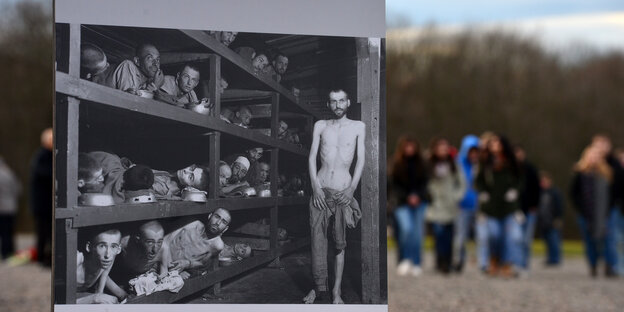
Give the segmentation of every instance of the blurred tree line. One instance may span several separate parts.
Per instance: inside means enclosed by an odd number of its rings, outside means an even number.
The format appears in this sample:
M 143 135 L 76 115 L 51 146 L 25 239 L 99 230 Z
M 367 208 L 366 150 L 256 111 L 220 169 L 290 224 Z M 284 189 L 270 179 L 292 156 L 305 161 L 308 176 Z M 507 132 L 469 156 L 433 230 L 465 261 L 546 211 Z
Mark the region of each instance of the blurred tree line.
M 555 184 L 567 195 L 572 167 L 594 134 L 605 133 L 611 137 L 615 147 L 624 147 L 624 132 L 622 128 L 624 116 L 624 54 L 613 52 L 608 54 L 590 53 L 591 49 L 578 50 L 574 61 L 568 61 L 560 54 L 548 53 L 536 40 L 505 31 L 478 32 L 468 30 L 458 35 L 443 35 L 432 27 L 413 40 L 402 40 L 400 35 L 388 34 L 387 67 L 387 96 L 388 154 L 393 153 L 397 139 L 402 133 L 409 133 L 417 137 L 423 147 L 427 147 L 432 137 L 447 137 L 457 148 L 465 134 L 479 134 L 489 130 L 506 135 L 514 143 L 525 147 L 528 159 L 541 169 L 549 171 L 554 177 Z M 568 195 L 564 234 L 569 238 L 579 237 L 572 207 Z
M 1 94 L 0 105 L 0 153 L 7 163 L 16 173 L 21 181 L 23 188 L 17 222 L 17 231 L 33 231 L 32 215 L 28 207 L 29 179 L 31 159 L 40 144 L 40 135 L 42 130 L 52 126 L 53 110 L 52 102 L 53 90 L 53 48 L 51 3 L 31 2 L 4 3 L 0 11 L 0 66 L 1 70 L 0 81 Z

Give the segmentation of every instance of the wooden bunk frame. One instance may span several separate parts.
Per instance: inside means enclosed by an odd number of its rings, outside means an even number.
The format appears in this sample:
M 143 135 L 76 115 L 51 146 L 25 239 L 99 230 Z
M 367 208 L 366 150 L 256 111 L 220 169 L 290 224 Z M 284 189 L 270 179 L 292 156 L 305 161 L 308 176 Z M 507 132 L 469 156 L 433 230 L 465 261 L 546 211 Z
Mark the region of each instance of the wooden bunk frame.
M 308 150 L 277 139 L 280 116 L 280 106 L 287 105 L 298 108 L 305 113 L 295 113 L 294 117 L 307 118 L 309 126 L 311 120 L 321 118 L 310 107 L 302 103 L 288 90 L 270 77 L 256 74 L 250 64 L 237 54 L 202 31 L 192 30 L 180 30 L 180 35 L 190 37 L 207 49 L 207 53 L 194 53 L 184 56 L 184 61 L 201 59 L 210 61 L 210 100 L 215 103 L 214 116 L 206 116 L 153 100 L 143 98 L 93 83 L 80 78 L 80 49 L 82 24 L 69 24 L 68 72 L 56 71 L 55 88 L 56 92 L 55 127 L 56 139 L 55 178 L 59 186 L 55 208 L 55 244 L 64 247 L 64 257 L 55 257 L 55 264 L 63 275 L 53 278 L 62 282 L 60 288 L 55 282 L 54 289 L 62 295 L 55 295 L 56 304 L 72 304 L 76 302 L 76 252 L 78 248 L 78 229 L 89 226 L 210 213 L 217 207 L 225 207 L 230 210 L 253 209 L 268 209 L 270 220 L 270 247 L 269 251 L 229 266 L 187 280 L 183 289 L 177 294 L 162 292 L 134 298 L 131 303 L 172 303 L 212 286 L 218 292 L 221 282 L 254 268 L 279 260 L 280 256 L 309 244 L 309 238 L 299 239 L 282 246 L 278 245 L 278 208 L 285 206 L 307 206 L 310 197 L 277 197 L 278 158 L 284 152 L 301 158 L 302 163 L 307 164 Z M 77 204 L 78 192 L 77 184 L 80 101 L 85 101 L 125 110 L 130 114 L 143 114 L 201 128 L 212 134 L 208 138 L 210 146 L 210 168 L 208 201 L 204 203 L 177 201 L 162 201 L 155 203 L 135 205 L 121 204 L 108 207 L 82 207 Z M 218 198 L 219 177 L 220 143 L 223 133 L 270 148 L 271 171 L 270 176 L 272 198 Z M 221 62 L 225 59 L 266 85 L 271 91 L 263 91 L 256 95 L 270 98 L 270 118 L 271 136 L 235 126 L 220 120 L 221 94 L 216 90 L 221 74 Z M 362 229 L 363 248 L 378 248 L 379 216 L 378 195 L 376 200 L 363 201 L 363 209 L 374 212 L 364 214 Z M 379 258 L 363 259 L 372 256 L 363 250 L 362 284 L 379 281 Z M 364 303 L 379 303 L 379 287 L 371 291 L 362 291 Z M 372 94 L 366 99 L 359 99 L 379 108 L 379 98 Z M 366 174 L 363 178 L 364 183 L 378 183 L 378 171 L 376 175 Z M 163 61 L 181 61 L 180 57 L 167 53 Z M 374 110 L 366 122 L 374 120 L 379 124 L 379 116 Z M 368 71 L 372 76 L 376 60 L 378 74 L 379 54 L 373 62 Z M 366 169 L 374 173 L 378 163 L 367 163 Z M 367 144 L 380 139 L 376 136 L 367 136 Z M 378 88 L 378 77 L 364 82 L 374 86 L 376 78 Z M 370 63 L 370 55 L 362 56 L 358 47 L 358 57 L 366 57 Z

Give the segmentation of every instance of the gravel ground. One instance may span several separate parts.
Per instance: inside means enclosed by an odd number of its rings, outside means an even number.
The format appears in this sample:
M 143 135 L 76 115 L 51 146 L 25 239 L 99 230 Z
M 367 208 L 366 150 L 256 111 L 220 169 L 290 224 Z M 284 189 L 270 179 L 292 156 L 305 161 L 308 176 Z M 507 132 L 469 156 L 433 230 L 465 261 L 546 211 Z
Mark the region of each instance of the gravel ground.
M 590 278 L 584 259 L 579 257 L 565 259 L 564 265 L 556 268 L 545 268 L 542 264 L 544 258 L 534 257 L 531 266 L 532 270 L 528 278 L 508 280 L 486 276 L 478 270 L 473 258 L 462 274 L 445 276 L 435 273 L 433 269 L 433 255 L 428 253 L 425 258 L 424 274 L 419 277 L 399 277 L 396 273 L 396 252 L 392 250 L 388 253 L 389 273 L 389 312 L 410 311 L 477 311 L 481 312 L 496 311 L 551 311 L 555 312 L 574 311 L 624 311 L 624 278 L 616 279 L 606 279 L 602 276 L 595 279 Z
M 584 259 L 579 257 L 566 259 L 563 266 L 556 268 L 545 268 L 541 265 L 543 258 L 535 257 L 532 261 L 532 273 L 525 279 L 506 280 L 484 276 L 476 267 L 473 258 L 469 263 L 463 274 L 446 276 L 436 274 L 431 266 L 434 257 L 428 252 L 425 257 L 424 275 L 417 277 L 400 277 L 396 275 L 396 252 L 392 250 L 388 253 L 389 273 L 389 312 L 410 311 L 477 311 L 481 312 L 496 311 L 551 311 L 555 312 L 576 311 L 624 311 L 624 278 L 614 280 L 601 277 L 593 280 L 589 277 Z M 4 262 L 0 262 L 0 312 L 8 311 L 23 312 L 50 312 L 50 270 L 35 264 L 11 267 Z
M 37 264 L 29 264 L 11 267 L 4 262 L 0 264 L 0 311 L 23 312 L 39 312 L 50 311 L 51 307 L 51 270 L 43 267 Z

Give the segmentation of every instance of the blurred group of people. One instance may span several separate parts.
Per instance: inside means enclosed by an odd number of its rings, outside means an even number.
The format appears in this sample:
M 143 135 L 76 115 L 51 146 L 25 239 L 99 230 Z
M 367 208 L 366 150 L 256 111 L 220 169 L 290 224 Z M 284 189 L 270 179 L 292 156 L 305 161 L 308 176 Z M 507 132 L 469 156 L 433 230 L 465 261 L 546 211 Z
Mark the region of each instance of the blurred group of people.
M 52 262 L 51 258 L 52 250 L 52 232 L 53 168 L 53 128 L 47 128 L 41 134 L 41 145 L 35 153 L 31 162 L 30 181 L 30 209 L 34 218 L 36 229 L 36 247 L 31 250 L 26 250 L 16 253 L 14 232 L 19 200 L 22 190 L 22 184 L 17 176 L 0 155 L 0 237 L 1 259 L 12 259 L 11 263 L 20 263 L 25 261 L 34 260 L 45 266 L 50 267 Z
M 442 273 L 461 272 L 466 262 L 466 243 L 472 233 L 477 243 L 477 259 L 480 270 L 490 275 L 509 277 L 527 276 L 532 242 L 537 226 L 547 243 L 548 251 L 546 265 L 558 265 L 561 260 L 560 242 L 564 202 L 559 190 L 553 186 L 552 178 L 548 172 L 540 172 L 527 160 L 524 149 L 519 146 L 514 146 L 502 135 L 486 132 L 479 137 L 470 135 L 463 137 L 459 151 L 443 138 L 433 139 L 428 149 L 424 151 L 416 140 L 407 136 L 400 137 L 390 168 L 389 187 L 391 202 L 389 207 L 399 248 L 399 263 L 397 270 L 399 275 L 422 275 L 421 259 L 422 247 L 425 230 L 425 220 L 429 222 L 435 242 L 435 269 Z
M 584 150 L 579 160 L 574 167 L 574 175 L 571 186 L 570 194 L 577 212 L 577 218 L 585 246 L 585 253 L 589 266 L 591 276 L 596 277 L 598 273 L 598 260 L 603 257 L 605 262 L 604 271 L 605 276 L 612 277 L 624 274 L 624 219 L 623 215 L 624 205 L 624 149 L 613 150 L 610 138 L 602 133 L 593 137 L 591 142 Z

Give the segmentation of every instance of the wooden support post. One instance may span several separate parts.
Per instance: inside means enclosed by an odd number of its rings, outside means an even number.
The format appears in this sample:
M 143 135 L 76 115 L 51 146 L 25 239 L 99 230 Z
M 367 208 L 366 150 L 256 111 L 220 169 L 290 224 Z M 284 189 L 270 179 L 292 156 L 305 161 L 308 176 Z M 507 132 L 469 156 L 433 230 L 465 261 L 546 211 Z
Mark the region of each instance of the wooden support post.
M 65 252 L 66 258 L 66 263 L 61 265 L 65 265 L 66 268 L 65 273 L 66 290 L 65 297 L 65 304 L 76 304 L 77 276 L 76 277 L 77 260 L 77 229 L 72 228 L 72 219 L 65 219 L 65 227 L 66 241 L 67 243 Z
M 81 24 L 70 24 L 69 49 L 69 68 L 68 75 L 75 77 L 80 78 L 80 56 L 81 34 Z
M 67 97 L 67 122 L 66 133 L 62 134 L 64 137 L 65 149 L 59 152 L 64 154 L 64 158 L 66 166 L 65 194 L 66 208 L 73 209 L 77 206 L 78 191 L 77 184 L 78 174 L 79 132 L 79 106 L 80 102 L 77 98 L 71 97 Z M 76 272 L 77 233 L 77 229 L 72 228 L 72 219 L 66 219 L 65 227 L 66 251 L 65 249 L 66 257 L 65 262 L 57 265 L 65 265 L 66 291 L 65 296 L 66 300 L 65 304 L 74 304 L 76 300 L 77 281 Z M 80 58 L 81 28 L 80 24 L 70 24 L 69 49 L 69 75 L 78 78 L 80 77 Z
M 381 299 L 380 284 L 381 279 L 379 261 L 379 250 L 380 212 L 386 205 L 380 201 L 380 175 L 379 169 L 381 165 L 379 155 L 386 152 L 380 149 L 379 141 L 386 138 L 380 138 L 380 110 L 379 87 L 380 53 L 380 39 L 356 38 L 357 58 L 357 100 L 362 106 L 362 120 L 366 125 L 366 138 L 365 143 L 366 155 L 364 171 L 361 182 L 362 227 L 361 231 L 362 239 L 362 300 L 364 304 L 375 303 L 380 303 Z
M 271 254 L 276 257 L 280 257 L 277 253 L 278 231 L 278 204 L 277 200 L 270 210 L 270 240 Z M 270 175 L 271 191 L 271 196 L 277 198 L 279 170 L 278 166 L 279 148 L 273 148 L 271 152 L 271 173 Z M 271 111 L 271 136 L 276 139 L 278 135 L 279 123 L 279 101 L 280 97 L 278 93 L 274 93 L 272 96 Z
M 221 94 L 220 90 L 221 70 L 221 57 L 218 55 L 212 54 L 209 56 L 210 64 L 210 80 L 209 87 L 210 99 L 211 103 L 214 103 L 213 116 L 219 119 L 221 107 Z
M 219 197 L 220 186 L 219 177 L 220 147 L 220 140 L 221 132 L 213 132 L 209 139 L 210 153 L 209 168 L 210 172 L 209 179 L 210 177 L 209 186 L 209 198 L 214 199 L 220 198 Z

